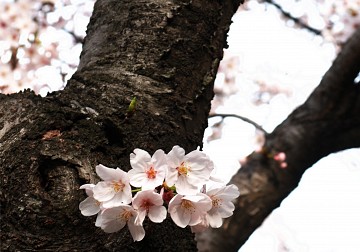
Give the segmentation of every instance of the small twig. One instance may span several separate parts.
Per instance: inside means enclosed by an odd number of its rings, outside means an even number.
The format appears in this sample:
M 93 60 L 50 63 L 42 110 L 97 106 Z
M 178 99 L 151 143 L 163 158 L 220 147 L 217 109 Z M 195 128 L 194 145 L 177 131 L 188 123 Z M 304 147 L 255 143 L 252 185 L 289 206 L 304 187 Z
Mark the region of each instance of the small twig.
M 252 125 L 257 129 L 261 131 L 266 135 L 268 135 L 268 131 L 267 133 L 260 125 L 253 121 L 245 117 L 239 115 L 233 114 L 213 114 L 208 116 L 210 117 L 208 118 L 217 117 L 221 117 L 222 119 L 226 117 L 234 117 L 242 120 Z
M 274 6 L 287 18 L 294 21 L 297 24 L 301 27 L 308 30 L 313 33 L 317 35 L 321 35 L 322 31 L 320 30 L 314 29 L 316 28 L 311 27 L 304 22 L 299 18 L 293 17 L 290 13 L 285 11 L 282 7 L 282 6 L 276 3 L 272 0 L 261 0 L 263 1 L 270 4 Z

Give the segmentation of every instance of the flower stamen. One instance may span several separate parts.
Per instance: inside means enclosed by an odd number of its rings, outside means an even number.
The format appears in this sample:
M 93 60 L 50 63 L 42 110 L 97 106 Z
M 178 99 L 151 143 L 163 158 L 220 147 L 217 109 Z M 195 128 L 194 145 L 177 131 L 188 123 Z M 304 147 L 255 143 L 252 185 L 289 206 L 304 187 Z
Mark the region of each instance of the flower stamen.
M 113 181 L 112 184 L 112 186 L 115 192 L 123 191 L 123 190 L 125 186 L 124 182 L 123 184 L 122 181 Z
M 189 200 L 187 200 L 183 199 L 181 203 L 181 207 L 185 209 L 186 211 L 193 212 L 195 211 L 195 207 L 191 201 Z
M 180 176 L 181 175 L 187 175 L 187 174 L 190 170 L 190 166 L 185 163 L 186 162 L 181 162 L 180 166 L 176 168 Z
M 149 212 L 149 208 L 155 205 L 151 202 L 147 200 L 144 200 L 140 206 L 142 208 L 143 208 L 148 212 Z
M 210 196 L 210 197 L 212 201 L 212 207 L 214 207 L 219 208 L 217 207 L 221 206 L 221 199 L 217 198 L 214 196 Z
M 130 211 L 126 211 L 126 210 L 122 212 L 119 217 L 124 220 L 127 221 L 133 216 L 132 212 Z
M 152 165 L 146 172 L 148 178 L 151 179 L 155 179 L 156 177 L 157 172 Z

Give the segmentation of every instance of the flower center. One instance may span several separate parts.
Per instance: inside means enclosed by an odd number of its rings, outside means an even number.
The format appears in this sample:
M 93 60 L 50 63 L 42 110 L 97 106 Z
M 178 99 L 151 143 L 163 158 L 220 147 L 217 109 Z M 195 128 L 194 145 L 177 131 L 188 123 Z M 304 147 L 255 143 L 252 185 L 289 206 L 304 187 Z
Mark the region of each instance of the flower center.
M 221 206 L 221 199 L 214 197 L 216 196 L 212 196 L 210 197 L 212 200 L 212 207 L 217 207 L 215 208 L 219 207 L 220 204 Z
M 149 179 L 153 179 L 156 178 L 157 171 L 155 170 L 153 166 L 151 166 L 146 172 L 147 176 Z
M 124 210 L 120 215 L 120 218 L 126 221 L 128 221 L 133 215 L 131 212 L 131 211 Z
M 186 211 L 195 212 L 195 208 L 192 202 L 188 200 L 184 199 L 183 199 L 181 203 L 181 207 L 185 209 Z
M 148 212 L 150 207 L 154 205 L 149 201 L 148 200 L 144 200 L 141 205 L 140 207 L 143 208 Z
M 182 162 L 179 167 L 175 168 L 178 170 L 179 175 L 187 175 L 187 174 L 190 170 L 190 166 L 188 165 L 184 162 Z
M 123 184 L 122 181 L 114 181 L 113 183 L 112 181 L 112 186 L 115 192 L 118 192 L 123 190 L 125 186 L 124 182 Z

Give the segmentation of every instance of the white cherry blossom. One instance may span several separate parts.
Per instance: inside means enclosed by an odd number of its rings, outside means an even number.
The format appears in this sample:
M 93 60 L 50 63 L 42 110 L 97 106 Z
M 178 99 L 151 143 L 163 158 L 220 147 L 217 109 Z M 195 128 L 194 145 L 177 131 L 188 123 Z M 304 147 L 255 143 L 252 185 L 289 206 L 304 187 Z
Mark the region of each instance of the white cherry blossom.
M 133 169 L 128 172 L 130 179 L 130 184 L 135 187 L 142 187 L 143 190 L 149 190 L 161 185 L 165 178 L 167 166 L 166 160 L 166 156 L 163 150 L 158 150 L 154 153 L 152 157 L 149 154 L 149 153 L 141 149 L 135 149 L 133 153 L 130 154 L 130 163 Z
M 101 164 L 96 166 L 96 171 L 99 177 L 105 181 L 98 182 L 93 189 L 94 197 L 98 201 L 102 202 L 104 208 L 109 208 L 131 203 L 132 196 L 131 189 L 129 182 L 129 178 L 127 173 L 118 168 L 115 169 L 107 167 Z
M 205 153 L 195 150 L 185 155 L 185 150 L 178 146 L 174 146 L 167 156 L 167 160 L 169 167 L 165 182 L 169 186 L 175 185 L 177 193 L 184 195 L 190 195 L 195 194 L 199 191 L 200 187 L 204 185 L 210 178 L 210 174 L 214 168 L 214 164 Z
M 107 233 L 111 233 L 116 232 L 120 230 L 127 224 L 129 230 L 134 240 L 135 241 L 139 241 L 143 239 L 145 235 L 145 231 L 142 225 L 136 225 L 135 221 L 138 215 L 137 211 L 132 208 L 131 206 L 127 205 L 122 205 L 117 207 L 106 209 L 101 213 L 101 219 L 100 223 L 98 223 L 101 228 Z
M 199 224 L 202 220 L 202 217 L 212 208 L 211 199 L 205 194 L 201 193 L 197 193 L 196 195 L 185 196 L 178 194 L 172 198 L 170 202 L 168 207 L 168 211 L 174 223 L 183 228 L 187 226 L 187 225 L 192 226 Z
M 133 199 L 132 205 L 134 209 L 138 211 L 139 215 L 136 221 L 138 224 L 142 224 L 144 220 L 146 215 L 148 215 L 149 219 L 153 222 L 159 223 L 163 221 L 166 217 L 167 215 L 167 211 L 165 207 L 163 205 L 163 200 L 161 195 L 157 193 L 152 190 L 147 190 L 145 191 L 141 191 L 136 194 Z
M 215 188 L 210 190 L 206 193 L 212 201 L 212 208 L 206 213 L 206 217 L 207 221 L 211 227 L 215 228 L 219 228 L 223 223 L 223 218 L 227 218 L 233 215 L 233 210 L 234 212 L 235 207 L 232 201 L 240 195 L 238 188 L 232 184 L 231 185 L 225 186 L 219 188 Z

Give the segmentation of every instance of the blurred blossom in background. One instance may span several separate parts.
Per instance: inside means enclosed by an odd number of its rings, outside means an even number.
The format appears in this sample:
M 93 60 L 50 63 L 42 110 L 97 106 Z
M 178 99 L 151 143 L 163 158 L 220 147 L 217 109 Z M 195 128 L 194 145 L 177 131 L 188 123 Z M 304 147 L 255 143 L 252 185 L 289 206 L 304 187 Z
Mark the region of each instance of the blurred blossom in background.
M 342 45 L 360 25 L 360 0 L 266 0 L 262 1 L 248 0 L 234 16 L 228 37 L 229 48 L 225 49 L 215 82 L 215 96 L 212 102 L 211 117 L 204 138 L 204 149 L 215 161 L 216 166 L 222 169 L 216 174 L 227 182 L 238 169 L 246 156 L 260 148 L 264 140 L 262 133 L 251 124 L 233 117 L 221 118 L 215 114 L 235 114 L 253 120 L 269 133 L 282 122 L 295 108 L 303 103 L 318 84 L 340 50 Z M 267 219 L 240 250 L 241 252 L 276 251 L 359 251 L 360 243 L 360 149 L 356 148 L 329 155 L 318 162 L 305 173 L 299 185 Z M 49 92 L 63 89 L 77 67 L 82 47 L 82 43 L 94 4 L 93 0 L 62 0 L 34 1 L 24 0 L 12 1 L 0 0 L 0 93 L 8 94 L 30 88 L 43 97 Z
M 86 33 L 86 27 L 88 23 L 93 9 L 94 1 L 81 0 L 45 1 L 31 1 L 27 0 L 9 1 L 0 0 L 1 4 L 0 9 L 1 16 L 0 21 L 0 93 L 14 93 L 28 88 L 32 89 L 38 94 L 44 96 L 49 92 L 63 89 L 67 81 L 75 71 L 79 62 L 79 58 L 82 47 L 81 43 Z

